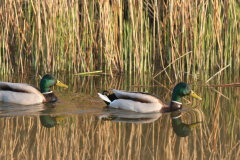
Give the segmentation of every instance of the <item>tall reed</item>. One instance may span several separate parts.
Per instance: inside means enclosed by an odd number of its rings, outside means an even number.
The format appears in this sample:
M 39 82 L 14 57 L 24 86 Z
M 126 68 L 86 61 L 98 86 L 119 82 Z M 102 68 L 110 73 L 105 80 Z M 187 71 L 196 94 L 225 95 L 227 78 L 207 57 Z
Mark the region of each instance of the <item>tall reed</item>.
M 235 0 L 225 1 L 216 1 L 202 0 L 193 2 L 189 0 L 181 1 L 176 1 L 172 0 L 162 1 L 128 0 L 112 1 L 94 0 L 96 1 L 76 0 L 71 1 L 63 0 L 54 1 L 50 0 L 41 1 L 21 0 L 10 0 L 8 1 L 3 1 L 0 10 L 0 18 L 1 22 L 0 33 L 0 55 L 1 73 L 26 72 L 29 67 L 36 71 L 43 70 L 46 72 L 69 71 L 76 73 L 101 69 L 111 73 L 137 73 L 150 72 L 153 76 L 170 64 L 170 69 L 174 71 L 175 78 L 179 78 L 178 72 L 183 70 L 189 73 L 194 73 L 200 69 L 204 70 L 208 70 L 214 67 L 220 69 L 229 64 L 238 70 L 239 62 L 239 12 L 240 14 L 239 4 Z M 189 52 L 192 53 L 179 59 L 177 58 Z

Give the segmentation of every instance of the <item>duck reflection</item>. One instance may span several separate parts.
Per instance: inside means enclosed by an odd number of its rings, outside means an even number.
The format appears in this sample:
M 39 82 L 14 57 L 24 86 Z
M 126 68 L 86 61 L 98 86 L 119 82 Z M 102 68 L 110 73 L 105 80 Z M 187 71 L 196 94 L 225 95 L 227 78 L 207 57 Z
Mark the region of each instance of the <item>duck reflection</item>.
M 4 103 L 0 102 L 0 118 L 14 117 L 17 116 L 38 116 L 40 117 L 40 121 L 43 126 L 47 128 L 51 128 L 57 125 L 66 118 L 65 117 L 65 116 L 60 115 L 56 115 L 56 110 L 53 108 L 56 108 L 56 104 L 54 103 L 46 103 L 31 105 L 22 105 L 11 103 Z
M 173 129 L 177 136 L 181 137 L 185 137 L 189 135 L 191 131 L 194 128 L 199 125 L 200 125 L 200 122 L 195 123 L 191 124 L 186 124 L 182 122 L 181 116 L 182 112 L 178 110 L 176 111 L 171 112 L 172 125 Z
M 168 113 L 158 113 L 160 112 L 152 113 L 147 113 L 149 114 L 144 113 L 140 113 L 123 110 L 109 109 L 107 110 L 105 110 L 101 113 L 103 114 L 99 116 L 99 119 L 101 119 L 104 121 L 124 122 L 127 123 L 137 123 L 141 124 L 146 123 L 151 123 L 155 121 L 161 117 L 162 115 L 166 115 L 170 113 Z M 188 136 L 193 129 L 199 125 L 200 125 L 200 122 L 189 124 L 187 124 L 183 123 L 181 118 L 182 112 L 179 110 L 170 112 L 171 119 L 173 130 L 176 134 L 176 135 L 180 137 L 184 137 Z M 191 111 L 192 112 L 186 112 L 190 114 L 193 112 Z
M 47 128 L 51 128 L 57 126 L 55 125 L 61 124 L 59 123 L 65 119 L 65 116 L 59 115 L 51 115 L 52 111 L 52 107 L 51 109 L 47 109 L 42 111 L 43 114 L 47 114 L 45 115 L 40 115 L 40 121 L 43 126 Z
M 0 102 L 0 117 L 12 117 L 16 116 L 33 115 L 40 115 L 42 114 L 41 111 L 51 108 L 55 108 L 55 107 L 54 103 L 49 103 L 30 105 L 23 105 L 11 103 L 4 103 Z
M 159 112 L 151 113 L 141 113 L 129 111 L 123 110 L 110 109 L 108 108 L 107 110 L 103 110 L 102 115 L 98 118 L 107 121 L 121 122 L 132 123 L 150 123 L 155 121 L 163 114 Z

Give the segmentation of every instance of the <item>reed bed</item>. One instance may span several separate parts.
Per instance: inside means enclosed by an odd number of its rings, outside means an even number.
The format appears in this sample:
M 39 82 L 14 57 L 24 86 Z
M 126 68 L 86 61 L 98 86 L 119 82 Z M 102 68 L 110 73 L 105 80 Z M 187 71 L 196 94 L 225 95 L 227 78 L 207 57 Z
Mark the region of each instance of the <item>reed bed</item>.
M 176 79 L 178 71 L 185 71 L 191 73 L 196 73 L 201 67 L 201 70 L 208 70 L 215 67 L 220 69 L 229 64 L 234 68 L 239 68 L 239 16 L 240 11 L 238 2 L 233 0 L 225 1 L 222 0 L 218 1 L 200 0 L 193 3 L 189 0 L 182 1 L 132 0 L 109 1 L 97 0 L 93 1 L 79 0 L 72 0 L 71 2 L 66 0 L 46 0 L 42 1 L 38 0 L 10 0 L 8 1 L 3 1 L 0 8 L 0 19 L 1 23 L 0 32 L 0 56 L 1 74 L 5 73 L 26 72 L 30 68 L 37 72 L 40 71 L 49 72 L 68 71 L 75 73 L 97 70 L 101 69 L 111 74 L 116 73 L 141 73 L 148 72 L 154 76 L 170 64 L 170 69 L 174 71 Z

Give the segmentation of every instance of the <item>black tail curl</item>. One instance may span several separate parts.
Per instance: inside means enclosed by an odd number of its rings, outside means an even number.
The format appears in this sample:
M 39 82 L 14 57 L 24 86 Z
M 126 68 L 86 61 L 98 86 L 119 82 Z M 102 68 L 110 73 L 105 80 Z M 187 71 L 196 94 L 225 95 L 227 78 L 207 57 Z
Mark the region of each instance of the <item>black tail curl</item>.
M 110 93 L 109 91 L 104 90 L 102 94 L 107 96 L 110 100 L 111 102 L 117 99 L 118 99 L 114 93 Z M 110 103 L 105 101 L 104 101 L 108 106 Z

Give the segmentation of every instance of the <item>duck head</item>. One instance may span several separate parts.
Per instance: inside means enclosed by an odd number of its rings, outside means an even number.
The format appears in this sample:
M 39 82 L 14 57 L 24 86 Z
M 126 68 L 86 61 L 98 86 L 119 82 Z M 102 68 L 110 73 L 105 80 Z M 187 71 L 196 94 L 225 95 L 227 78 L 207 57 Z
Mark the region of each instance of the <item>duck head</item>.
M 197 95 L 191 90 L 191 86 L 189 84 L 185 83 L 178 83 L 175 87 L 172 94 L 172 101 L 170 101 L 176 103 L 180 105 L 183 103 L 181 103 L 181 99 L 184 95 L 185 96 L 189 95 L 200 100 L 202 100 L 202 98 Z
M 43 76 L 40 82 L 40 88 L 42 93 L 49 92 L 51 91 L 50 88 L 51 87 L 56 85 L 62 87 L 68 87 L 68 86 L 62 83 L 58 80 L 57 79 L 56 77 L 50 74 L 45 74 L 47 75 Z

